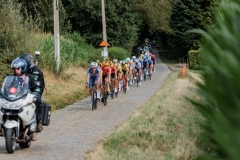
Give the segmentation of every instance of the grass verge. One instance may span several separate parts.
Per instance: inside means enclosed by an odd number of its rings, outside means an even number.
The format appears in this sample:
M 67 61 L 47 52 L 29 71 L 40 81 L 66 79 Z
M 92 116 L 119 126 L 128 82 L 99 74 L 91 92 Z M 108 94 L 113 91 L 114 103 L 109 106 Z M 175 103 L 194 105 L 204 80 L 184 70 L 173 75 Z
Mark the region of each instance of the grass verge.
M 88 89 L 85 88 L 86 76 L 86 69 L 85 69 L 81 67 L 70 67 L 64 72 L 64 76 L 58 77 L 55 76 L 51 71 L 47 70 L 43 71 L 45 79 L 45 85 L 46 83 L 45 90 L 43 96 L 44 100 L 51 104 L 52 108 L 52 110 L 60 109 L 66 107 L 66 106 L 75 102 L 88 96 Z
M 196 93 L 196 87 L 193 81 L 186 78 L 181 80 L 179 71 L 173 71 L 168 78 L 159 91 L 136 113 L 128 120 L 126 121 L 120 126 L 108 137 L 99 143 L 95 149 L 89 153 L 89 155 L 86 159 L 110 160 L 115 159 L 155 159 L 159 160 L 160 159 L 195 159 L 201 152 L 197 145 L 198 137 L 200 133 L 200 128 L 197 124 L 198 121 L 202 121 L 202 117 L 195 109 L 195 108 L 185 97 L 196 99 L 200 101 L 200 100 Z

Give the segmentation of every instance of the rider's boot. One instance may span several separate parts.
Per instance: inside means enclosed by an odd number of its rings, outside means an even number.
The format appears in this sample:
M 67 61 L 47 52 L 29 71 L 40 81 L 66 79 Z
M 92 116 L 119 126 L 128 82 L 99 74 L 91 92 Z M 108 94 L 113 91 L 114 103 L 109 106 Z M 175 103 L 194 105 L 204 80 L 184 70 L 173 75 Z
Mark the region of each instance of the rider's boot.
M 38 132 L 41 132 L 43 130 L 42 121 L 43 120 L 39 120 L 38 125 Z
M 32 141 L 36 141 L 37 139 L 36 135 L 37 136 L 36 132 L 35 131 L 32 135 Z

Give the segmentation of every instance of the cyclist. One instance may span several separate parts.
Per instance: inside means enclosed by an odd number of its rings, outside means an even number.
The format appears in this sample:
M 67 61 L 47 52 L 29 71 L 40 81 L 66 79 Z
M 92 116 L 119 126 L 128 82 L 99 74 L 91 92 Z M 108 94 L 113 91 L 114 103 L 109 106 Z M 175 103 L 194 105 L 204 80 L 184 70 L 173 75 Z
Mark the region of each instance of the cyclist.
M 128 80 L 127 78 L 128 72 L 128 66 L 124 60 L 123 60 L 121 64 L 122 72 L 123 74 L 122 79 L 124 79 L 126 83 L 127 87 L 127 89 L 129 89 L 128 82 L 127 84 Z
M 110 62 L 111 74 L 111 80 L 113 81 L 114 85 L 115 92 L 117 92 L 117 87 L 116 89 L 117 83 L 117 69 L 114 63 L 115 62 Z
M 152 75 L 153 60 L 152 62 L 151 57 L 151 56 L 148 56 L 148 74 Z
M 129 63 L 129 68 L 130 82 L 131 87 L 132 86 L 133 80 L 133 66 L 134 68 L 133 64 L 133 60 L 130 60 Z
M 141 81 L 143 78 L 143 64 L 144 56 L 145 55 L 141 54 L 138 59 L 141 64 L 140 73 L 142 76 L 141 77 Z
M 112 94 L 110 92 L 110 88 L 109 84 L 111 76 L 111 68 L 109 66 L 109 62 L 105 61 L 104 61 L 101 63 L 102 67 L 101 65 L 102 73 L 102 79 L 104 83 L 105 81 L 107 88 L 107 90 L 108 94 Z
M 118 90 L 121 89 L 122 83 L 121 79 L 122 81 L 122 69 L 121 65 L 122 61 L 121 60 L 118 64 L 117 62 L 117 72 L 118 86 Z
M 141 85 L 141 75 L 140 71 L 141 67 L 141 64 L 138 59 L 136 59 L 133 64 L 134 68 L 133 73 L 134 76 L 137 72 L 138 74 L 138 75 L 140 82 L 139 80 L 139 85 Z
M 96 62 L 100 71 L 98 81 L 98 87 L 99 93 L 101 93 L 101 89 L 102 79 L 102 75 L 101 62 L 98 60 L 96 60 Z
M 115 91 L 115 95 L 118 91 L 118 86 L 119 88 L 118 81 L 118 60 L 117 59 L 113 59 L 113 65 L 114 65 L 116 69 L 116 73 L 115 84 L 116 90 Z
M 89 94 L 91 98 L 92 93 L 92 89 L 93 85 L 95 85 L 97 92 L 97 99 L 100 100 L 100 94 L 98 86 L 99 81 L 100 69 L 99 70 L 98 66 L 96 62 L 91 62 L 90 66 L 87 71 L 86 84 L 87 87 L 89 87 Z
M 143 58 L 142 69 L 143 69 L 143 73 L 145 69 L 147 71 L 148 68 L 148 61 L 146 57 Z M 145 73 L 146 74 L 146 73 Z M 146 76 L 146 75 L 145 76 Z
M 155 73 L 155 68 L 156 60 L 156 56 L 153 54 L 151 54 L 151 59 L 153 62 L 153 73 Z

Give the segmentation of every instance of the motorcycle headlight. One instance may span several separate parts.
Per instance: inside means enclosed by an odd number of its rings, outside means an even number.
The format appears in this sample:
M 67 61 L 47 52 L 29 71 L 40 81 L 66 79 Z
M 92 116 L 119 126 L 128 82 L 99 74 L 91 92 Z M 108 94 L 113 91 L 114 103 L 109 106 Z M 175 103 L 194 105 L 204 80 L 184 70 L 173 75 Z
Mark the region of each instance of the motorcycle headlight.
M 11 109 L 17 108 L 15 109 L 22 107 L 23 101 L 23 99 L 18 100 L 13 102 L 8 101 L 4 99 L 2 99 L 1 98 L 0 103 L 2 107 L 7 109 L 8 108 L 13 108 Z

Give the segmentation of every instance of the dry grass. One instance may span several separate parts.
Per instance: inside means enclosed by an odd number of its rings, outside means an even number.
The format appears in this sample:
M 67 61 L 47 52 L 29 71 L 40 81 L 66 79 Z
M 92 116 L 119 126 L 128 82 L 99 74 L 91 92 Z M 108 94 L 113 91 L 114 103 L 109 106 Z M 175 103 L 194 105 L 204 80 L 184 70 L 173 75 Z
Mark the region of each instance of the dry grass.
M 88 159 L 130 159 L 157 159 L 155 160 L 164 159 L 172 159 L 174 160 L 179 159 L 187 160 L 196 158 L 201 152 L 197 145 L 197 139 L 200 129 L 196 122 L 202 119 L 194 107 L 185 97 L 199 99 L 195 92 L 196 91 L 196 87 L 193 81 L 189 81 L 187 78 L 183 79 L 180 78 L 180 71 L 176 71 L 171 73 L 167 80 L 161 88 L 143 107 L 143 108 L 121 126 L 116 129 L 111 135 L 97 145 L 96 149 L 90 153 Z
M 82 68 L 78 67 L 69 67 L 61 77 L 56 77 L 50 72 L 46 70 L 43 71 L 45 79 L 46 88 L 43 95 L 43 99 L 51 104 L 53 110 L 62 108 L 71 103 L 75 102 L 80 99 L 85 97 L 88 95 L 88 91 L 85 88 L 86 74 L 86 70 Z

